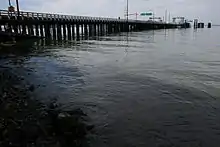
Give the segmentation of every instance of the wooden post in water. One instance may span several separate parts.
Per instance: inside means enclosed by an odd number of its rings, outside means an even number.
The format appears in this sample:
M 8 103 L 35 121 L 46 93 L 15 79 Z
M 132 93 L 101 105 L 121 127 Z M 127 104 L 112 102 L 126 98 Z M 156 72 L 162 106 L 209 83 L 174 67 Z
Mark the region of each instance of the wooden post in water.
M 57 36 L 56 29 L 56 24 L 52 24 L 53 36 L 53 40 L 56 40 Z
M 108 24 L 105 24 L 105 33 L 108 34 Z
M 18 33 L 18 26 L 16 22 L 14 25 L 13 23 L 13 29 L 15 33 Z
M 31 31 L 31 35 L 34 35 L 34 28 L 32 24 L 30 26 Z
M 99 36 L 101 31 L 100 26 L 101 28 L 100 24 L 97 24 L 98 29 L 97 27 L 98 32 L 97 35 Z
M 67 27 L 68 40 L 71 40 L 71 26 L 68 22 Z
M 82 40 L 84 36 L 84 28 L 83 24 L 80 24 L 80 25 L 81 34 L 80 32 L 81 35 Z
M 79 23 L 77 23 L 76 26 L 76 39 L 79 40 L 80 40 L 79 25 Z
M 42 23 L 40 26 L 40 31 L 41 37 L 44 37 L 44 25 Z
M 39 33 L 39 28 L 38 24 L 35 24 L 36 36 L 40 36 Z
M 72 26 L 72 39 L 75 40 L 75 24 L 70 25 Z
M 116 31 L 119 32 L 120 32 L 119 25 L 120 24 L 116 23 Z
M 72 40 L 75 40 L 75 24 L 73 24 L 71 25 L 72 29 Z
M 57 38 L 58 40 L 62 40 L 62 36 L 61 25 L 59 22 L 57 25 Z
M 108 26 L 108 34 L 111 34 L 112 32 L 112 24 L 109 23 Z
M 84 24 L 84 32 L 85 36 L 88 36 L 88 25 L 86 24 Z
M 121 22 L 119 25 L 119 30 L 120 32 L 124 32 L 123 25 Z
M 194 29 L 197 29 L 198 27 L 198 19 L 194 19 Z
M 28 35 L 31 35 L 32 31 L 31 33 L 31 25 L 29 24 L 27 25 L 28 29 Z
M 102 25 L 103 24 L 99 23 L 99 34 L 98 32 L 99 36 L 102 36 Z
M 48 29 L 49 29 L 47 24 L 45 25 L 44 26 L 45 34 L 45 38 L 48 38 Z
M 89 36 L 92 36 L 92 24 L 89 24 Z
M 51 35 L 50 28 L 51 28 L 50 24 L 46 24 L 45 27 L 45 37 L 49 39 L 50 37 L 51 39 Z
M 7 28 L 9 29 L 7 31 L 11 33 L 12 31 L 12 27 L 11 23 L 8 23 Z
M 212 26 L 212 24 L 210 23 L 208 23 L 208 28 L 211 28 Z
M 96 22 L 93 26 L 93 33 L 95 37 L 97 33 L 97 29 Z
M 27 34 L 26 27 L 26 25 L 24 24 L 22 24 L 22 34 Z
M 104 24 L 102 22 L 100 26 L 101 26 L 101 36 L 105 35 L 104 34 Z
M 66 24 L 64 24 L 62 25 L 63 29 L 63 39 L 66 40 Z

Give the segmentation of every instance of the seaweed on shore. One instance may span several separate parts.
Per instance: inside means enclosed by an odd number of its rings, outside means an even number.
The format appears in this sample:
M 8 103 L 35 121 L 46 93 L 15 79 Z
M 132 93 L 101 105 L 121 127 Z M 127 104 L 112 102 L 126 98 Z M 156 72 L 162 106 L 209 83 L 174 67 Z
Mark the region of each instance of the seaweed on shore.
M 34 86 L 26 86 L 23 84 L 21 79 L 8 71 L 0 69 L 0 146 L 11 147 L 66 147 L 71 146 L 78 147 L 83 146 L 88 134 L 92 131 L 93 126 L 87 124 L 86 120 L 87 116 L 83 111 L 79 109 L 73 110 L 62 110 L 61 105 L 54 102 L 47 104 L 42 103 L 36 99 L 32 98 L 30 93 L 34 90 Z

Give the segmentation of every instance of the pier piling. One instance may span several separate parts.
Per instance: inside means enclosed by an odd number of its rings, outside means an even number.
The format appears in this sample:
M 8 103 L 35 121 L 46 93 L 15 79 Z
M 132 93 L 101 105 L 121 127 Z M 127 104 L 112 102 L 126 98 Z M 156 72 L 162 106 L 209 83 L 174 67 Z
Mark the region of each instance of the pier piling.
M 76 40 L 74 39 L 80 40 L 80 38 L 86 39 L 89 36 L 95 36 L 99 35 L 102 36 L 108 34 L 121 32 L 138 31 L 146 30 L 151 29 L 164 29 L 182 27 L 190 27 L 182 24 L 170 24 L 155 22 L 144 21 L 138 20 L 132 20 L 111 18 L 89 17 L 76 16 L 64 15 L 52 14 L 29 12 L 20 12 L 20 17 L 18 17 L 13 13 L 9 13 L 5 10 L 0 10 L 0 31 L 10 32 L 24 35 L 28 36 L 38 36 L 44 38 L 44 37 L 49 39 L 58 40 L 66 39 L 71 40 Z
M 212 26 L 212 24 L 210 23 L 208 23 L 208 28 L 211 28 Z

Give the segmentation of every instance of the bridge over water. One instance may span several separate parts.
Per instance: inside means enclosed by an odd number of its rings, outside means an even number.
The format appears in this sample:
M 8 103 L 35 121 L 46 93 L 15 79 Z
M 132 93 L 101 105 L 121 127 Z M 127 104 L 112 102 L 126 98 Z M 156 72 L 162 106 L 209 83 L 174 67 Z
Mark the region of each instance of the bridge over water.
M 0 10 L 0 32 L 6 32 L 17 36 L 21 35 L 28 36 L 34 36 L 51 39 L 58 40 L 66 39 L 71 40 L 79 39 L 84 37 L 100 35 L 104 35 L 113 33 L 133 31 L 138 31 L 154 29 L 164 29 L 182 27 L 190 27 L 185 24 L 179 24 L 165 23 L 153 21 L 133 20 L 120 19 L 112 18 L 94 17 L 80 16 L 64 15 L 58 14 L 40 13 L 32 12 L 25 12 L 21 11 L 18 16 L 17 12 L 12 13 L 5 10 Z

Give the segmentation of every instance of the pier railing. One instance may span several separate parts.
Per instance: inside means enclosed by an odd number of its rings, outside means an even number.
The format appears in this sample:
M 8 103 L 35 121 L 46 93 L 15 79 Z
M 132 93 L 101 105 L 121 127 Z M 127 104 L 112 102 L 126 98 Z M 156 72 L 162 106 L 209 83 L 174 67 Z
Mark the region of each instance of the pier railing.
M 97 21 L 114 22 L 127 22 L 127 20 L 125 19 L 110 18 L 100 17 L 81 16 L 67 15 L 60 14 L 44 13 L 32 12 L 20 11 L 19 16 L 19 18 L 23 19 L 27 18 L 31 18 L 39 20 L 47 19 L 48 20 L 71 20 L 84 21 L 88 20 L 89 21 Z M 18 14 L 15 10 L 15 12 L 10 12 L 6 10 L 0 10 L 0 20 L 2 16 L 4 16 L 8 17 L 8 19 L 12 18 L 12 17 L 16 19 L 18 18 Z M 129 23 L 152 23 L 161 24 L 161 22 L 158 22 L 138 20 L 129 19 L 128 22 Z
M 101 17 L 97 17 L 81 16 L 68 15 L 58 14 L 44 13 L 32 12 L 28 12 L 22 11 L 19 13 L 19 17 L 21 17 L 21 19 L 27 18 L 42 19 L 55 19 L 72 20 L 88 20 L 109 21 L 125 22 L 128 20 L 124 19 L 108 18 Z M 10 12 L 6 10 L 0 10 L 0 16 L 8 16 L 9 19 L 11 17 L 18 18 L 18 13 L 16 12 Z M 129 20 L 129 22 L 136 22 L 139 20 Z

